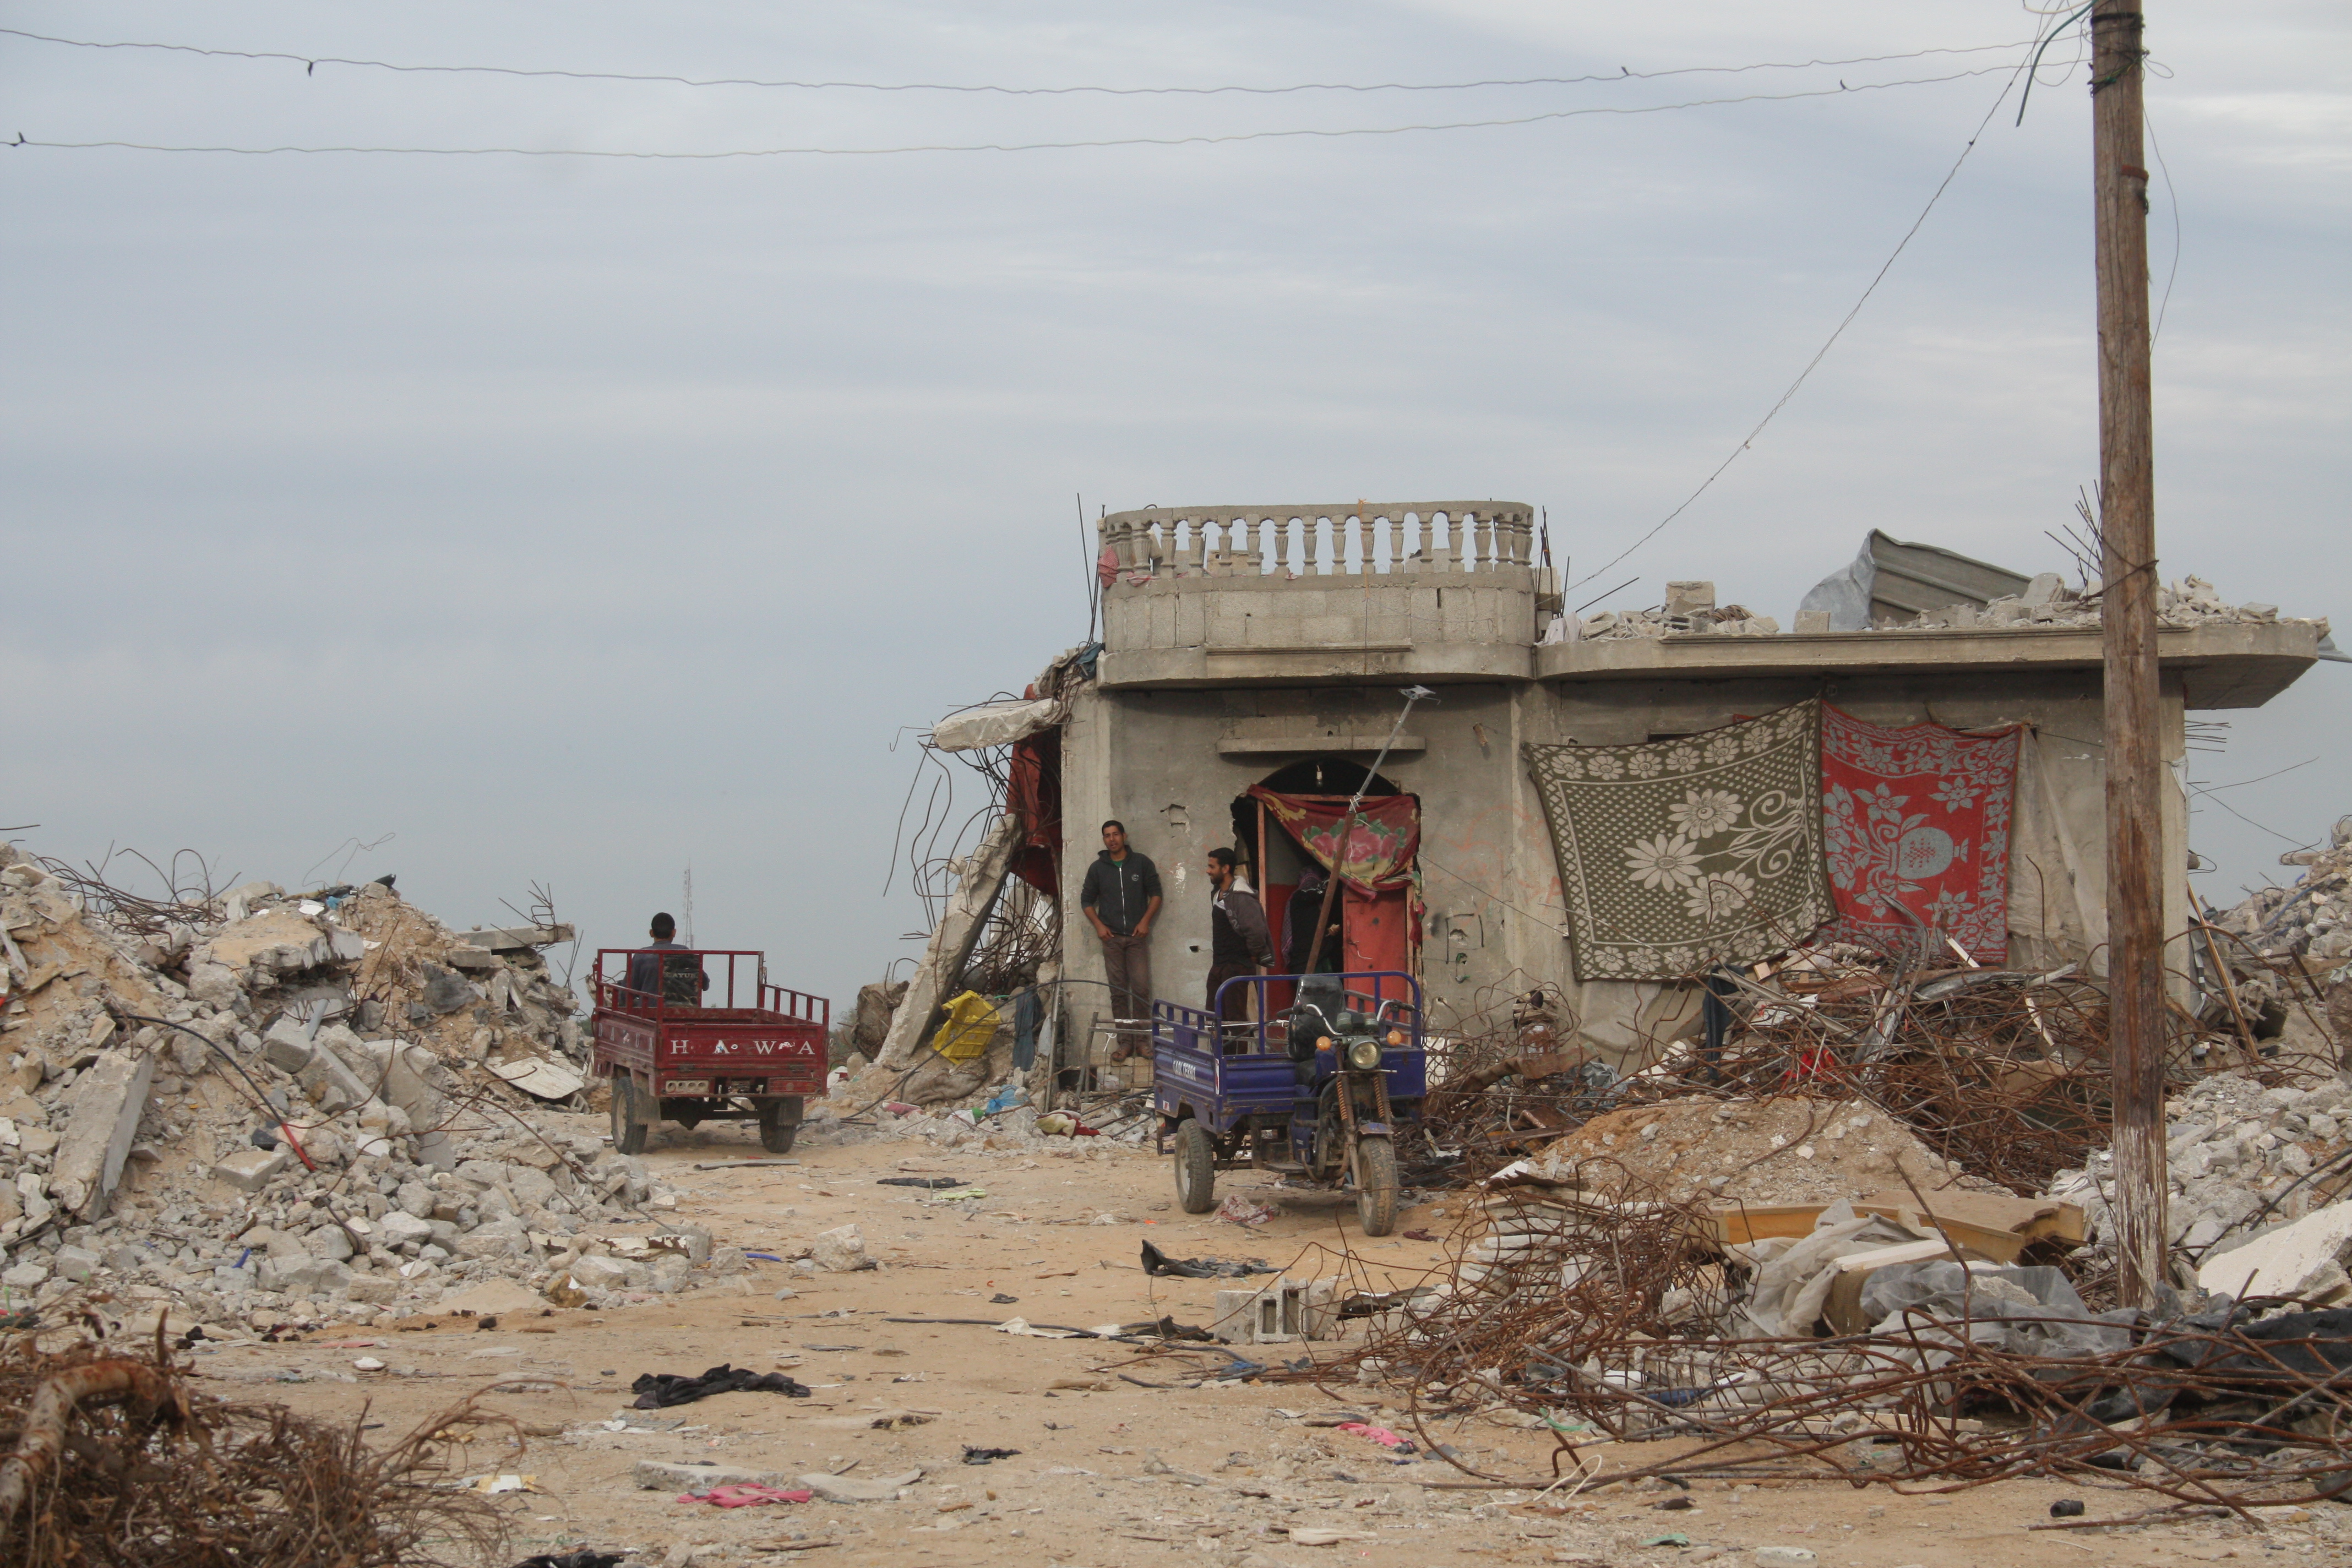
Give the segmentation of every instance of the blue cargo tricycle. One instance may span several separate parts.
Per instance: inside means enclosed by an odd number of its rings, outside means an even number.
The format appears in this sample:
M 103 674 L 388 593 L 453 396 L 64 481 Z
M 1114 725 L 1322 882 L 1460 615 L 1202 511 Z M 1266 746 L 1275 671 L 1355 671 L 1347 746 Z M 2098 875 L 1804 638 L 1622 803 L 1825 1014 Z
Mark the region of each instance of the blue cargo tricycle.
M 1240 976 L 1223 983 L 1218 1003 L 1241 986 L 1255 990 L 1252 1022 L 1221 1023 L 1219 1014 L 1158 999 L 1152 1005 L 1154 1087 L 1161 1152 L 1172 1152 L 1178 1196 L 1184 1212 L 1200 1215 L 1213 1209 L 1215 1169 L 1251 1166 L 1355 1194 L 1364 1233 L 1382 1237 L 1393 1229 L 1401 1193 L 1393 1130 L 1418 1119 L 1427 1083 L 1420 985 L 1402 972 L 1368 972 L 1306 976 Z M 1297 1000 L 1286 1008 L 1268 1005 L 1274 986 L 1295 989 Z

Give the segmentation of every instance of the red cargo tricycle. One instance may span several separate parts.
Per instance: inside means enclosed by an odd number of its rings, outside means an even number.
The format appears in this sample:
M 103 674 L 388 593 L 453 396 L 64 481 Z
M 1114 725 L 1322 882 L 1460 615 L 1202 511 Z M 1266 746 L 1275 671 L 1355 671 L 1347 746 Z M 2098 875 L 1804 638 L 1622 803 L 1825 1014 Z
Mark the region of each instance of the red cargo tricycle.
M 754 950 L 599 950 L 593 972 L 593 1071 L 610 1077 L 612 1143 L 618 1153 L 639 1153 L 654 1122 L 669 1120 L 690 1130 L 706 1121 L 757 1120 L 763 1149 L 781 1155 L 792 1148 L 807 1098 L 826 1094 L 830 1002 L 767 983 L 764 954 Z

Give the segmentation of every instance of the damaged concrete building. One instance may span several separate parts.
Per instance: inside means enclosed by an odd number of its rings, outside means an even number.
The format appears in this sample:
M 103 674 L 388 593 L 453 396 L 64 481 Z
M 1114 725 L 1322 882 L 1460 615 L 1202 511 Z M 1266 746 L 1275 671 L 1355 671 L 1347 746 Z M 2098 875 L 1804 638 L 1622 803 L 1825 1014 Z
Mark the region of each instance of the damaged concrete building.
M 1860 559 L 1815 590 L 1790 632 L 1689 582 L 1644 612 L 1564 616 L 1530 505 L 1504 501 L 1143 509 L 1100 520 L 1101 642 L 1059 659 L 1026 703 L 978 710 L 940 728 L 942 746 L 1013 743 L 1012 814 L 971 864 L 970 892 L 1013 865 L 1061 900 L 1064 1038 L 1094 1037 L 1109 1012 L 1101 952 L 1074 910 L 1102 820 L 1117 817 L 1161 869 L 1168 901 L 1152 937 L 1156 994 L 1198 1005 L 1211 961 L 1210 910 L 1201 866 L 1213 846 L 1240 847 L 1277 933 L 1310 858 L 1303 847 L 1362 785 L 1379 844 L 1339 901 L 1345 966 L 1418 975 L 1438 1026 L 1488 1012 L 1511 993 L 1558 986 L 1585 1047 L 1619 1062 L 1696 1030 L 1704 964 L 1757 955 L 1655 933 L 1632 952 L 1607 945 L 1611 879 L 1684 899 L 1703 928 L 1711 897 L 1762 900 L 1759 869 L 1703 871 L 1702 829 L 1754 837 L 1752 821 L 1709 820 L 1739 793 L 1707 784 L 1707 770 L 1756 721 L 1798 714 L 1831 752 L 1783 781 L 1815 796 L 1799 817 L 1853 806 L 1857 844 L 1844 872 L 1875 857 L 1913 897 L 1877 911 L 1960 938 L 1968 959 L 2039 968 L 2095 958 L 2104 927 L 2101 644 L 2095 595 L 1874 534 Z M 2181 759 L 2190 712 L 2262 706 L 2333 652 L 2325 621 L 2282 618 L 2270 605 L 2228 605 L 2190 577 L 2165 589 L 2160 645 L 2166 755 Z M 1690 779 L 1658 833 L 1592 844 L 1573 830 L 1601 819 L 1574 792 L 1618 767 Z M 1886 783 L 1896 732 L 2004 747 L 1977 785 L 1934 784 L 1954 817 Z M 2177 787 L 2166 797 L 2166 923 L 2178 933 L 2190 922 L 2185 804 Z M 1835 752 L 1843 734 L 1862 773 L 1841 784 Z M 929 1003 L 894 1021 L 901 1054 Z M 1397 725 L 1408 685 L 1434 691 Z M 1768 914 L 1832 915 L 1799 899 Z

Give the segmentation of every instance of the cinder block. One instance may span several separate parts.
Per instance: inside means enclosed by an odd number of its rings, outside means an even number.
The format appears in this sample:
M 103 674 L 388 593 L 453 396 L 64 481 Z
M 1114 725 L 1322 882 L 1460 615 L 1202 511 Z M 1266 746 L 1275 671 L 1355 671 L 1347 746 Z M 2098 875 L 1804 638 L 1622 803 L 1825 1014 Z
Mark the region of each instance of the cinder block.
M 1330 1337 L 1337 1330 L 1338 1279 L 1325 1279 L 1297 1282 L 1279 1276 L 1255 1289 L 1222 1289 L 1216 1293 L 1211 1330 L 1219 1341 L 1229 1343 L 1277 1343 Z

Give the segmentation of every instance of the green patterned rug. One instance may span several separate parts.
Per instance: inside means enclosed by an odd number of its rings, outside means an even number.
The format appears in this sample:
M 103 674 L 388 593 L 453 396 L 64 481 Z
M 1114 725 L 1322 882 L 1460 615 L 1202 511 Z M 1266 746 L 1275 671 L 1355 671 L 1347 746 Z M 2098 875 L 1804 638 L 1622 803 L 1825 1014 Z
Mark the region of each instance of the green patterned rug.
M 1579 979 L 1673 979 L 1691 976 L 1716 962 L 1746 963 L 1801 941 L 1833 914 L 1821 834 L 1821 707 L 1811 701 L 1689 737 L 1622 746 L 1528 745 L 1526 750 L 1555 845 Z

